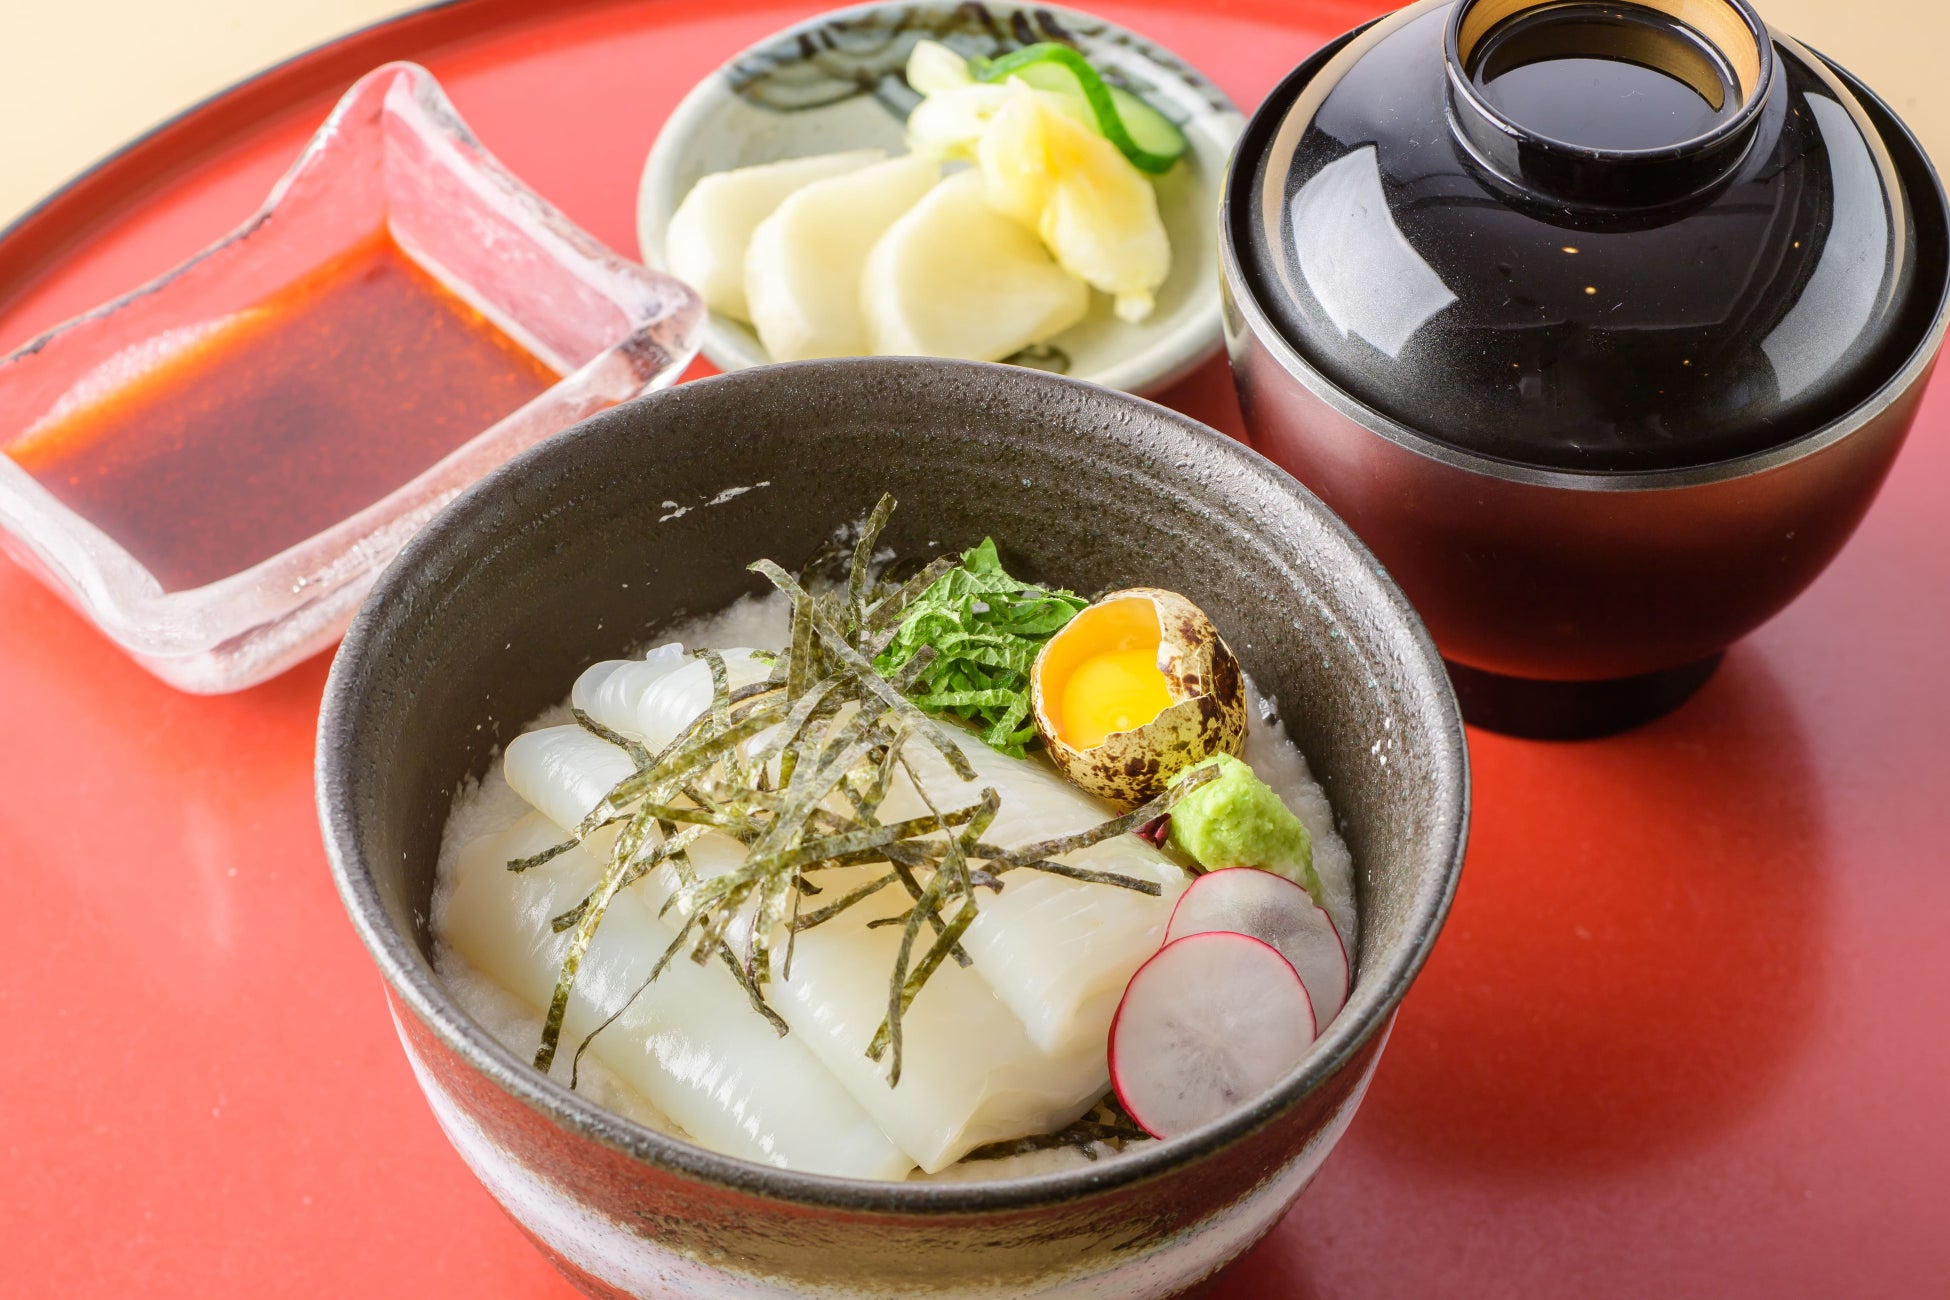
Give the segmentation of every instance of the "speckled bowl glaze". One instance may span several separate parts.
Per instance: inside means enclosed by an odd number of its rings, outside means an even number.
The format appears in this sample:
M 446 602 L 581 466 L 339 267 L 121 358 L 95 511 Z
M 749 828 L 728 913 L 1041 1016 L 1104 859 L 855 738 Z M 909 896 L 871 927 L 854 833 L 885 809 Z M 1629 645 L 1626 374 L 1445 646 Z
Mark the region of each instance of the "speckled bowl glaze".
M 1138 326 L 1119 321 L 1100 293 L 1082 324 L 1010 360 L 1131 392 L 1156 393 L 1220 350 L 1222 335 L 1219 289 L 1212 272 L 1220 251 L 1215 217 L 1228 157 L 1245 119 L 1222 91 L 1175 55 L 1124 28 L 1079 11 L 1049 6 L 931 0 L 920 3 L 873 4 L 838 10 L 785 29 L 744 51 L 699 83 L 671 115 L 647 157 L 637 207 L 639 243 L 646 264 L 664 269 L 668 220 L 695 183 L 706 174 L 794 157 L 874 146 L 903 153 L 904 121 L 919 98 L 904 82 L 904 65 L 917 40 L 941 40 L 964 55 L 989 57 L 1042 40 L 1075 46 L 1112 80 L 1138 93 L 1182 127 L 1190 146 L 1183 161 L 1154 182 L 1174 257 L 1153 316 Z M 703 343 L 704 354 L 723 371 L 770 361 L 750 326 L 712 312 Z
M 1118 393 L 1021 368 L 901 359 L 852 359 L 767 367 L 682 386 L 601 415 L 510 463 L 454 503 L 404 550 L 361 611 L 333 667 L 319 728 L 318 795 L 325 842 L 345 905 L 384 977 L 399 1037 L 438 1121 L 481 1181 L 559 1267 L 590 1295 L 609 1297 L 1050 1297 L 1139 1300 L 1191 1290 L 1256 1242 L 1297 1198 L 1349 1123 L 1374 1070 L 1395 1011 L 1433 944 L 1458 881 L 1467 815 L 1466 753 L 1460 719 L 1433 646 L 1403 596 L 1351 534 L 1307 491 L 1251 451 L 1180 415 Z M 761 582 L 744 567 L 756 557 L 803 558 L 886 489 L 901 500 L 887 541 L 908 555 L 998 538 L 1011 571 L 1095 593 L 1145 582 L 1169 584 L 1209 610 L 1250 674 L 1272 695 L 1333 801 L 1356 864 L 1362 924 L 1351 999 L 1303 1063 L 1270 1093 L 1201 1131 L 1074 1171 L 983 1183 L 870 1183 L 791 1173 L 714 1154 L 619 1118 L 535 1072 L 459 1009 L 430 966 L 428 919 L 440 835 L 456 790 L 593 660 L 620 655 L 679 614 L 716 609 Z

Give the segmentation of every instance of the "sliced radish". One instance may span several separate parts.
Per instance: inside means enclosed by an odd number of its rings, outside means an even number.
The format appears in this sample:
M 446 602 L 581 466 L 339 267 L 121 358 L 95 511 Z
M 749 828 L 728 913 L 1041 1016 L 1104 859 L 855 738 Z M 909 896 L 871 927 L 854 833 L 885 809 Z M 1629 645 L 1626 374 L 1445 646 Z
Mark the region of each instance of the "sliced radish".
M 1185 1134 L 1223 1115 L 1266 1090 L 1299 1062 L 1315 1036 L 1315 1021 L 1306 988 L 1285 958 L 1258 938 L 1215 931 L 1169 942 L 1131 978 L 1110 1030 L 1109 1063 L 1113 1086 L 1129 1115 L 1151 1135 L 1164 1138 Z
M 1320 1028 L 1330 1023 L 1345 1003 L 1349 989 L 1349 965 L 1343 943 L 1329 915 L 1315 904 L 1305 888 L 1283 876 L 1256 868 L 1229 868 L 1201 875 L 1181 896 L 1166 932 L 1166 943 L 1195 934 L 1223 931 L 1251 936 L 1272 946 L 1293 965 L 1309 992 Z

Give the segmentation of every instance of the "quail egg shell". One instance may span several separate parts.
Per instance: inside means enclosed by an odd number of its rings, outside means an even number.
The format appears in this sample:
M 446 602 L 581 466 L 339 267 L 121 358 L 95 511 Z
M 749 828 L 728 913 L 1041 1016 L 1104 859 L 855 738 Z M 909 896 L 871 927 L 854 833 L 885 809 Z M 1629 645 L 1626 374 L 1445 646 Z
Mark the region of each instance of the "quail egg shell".
M 1124 808 L 1134 807 L 1159 794 L 1185 768 L 1217 753 L 1241 754 L 1247 725 L 1243 677 L 1237 660 L 1205 613 L 1177 592 L 1133 587 L 1107 594 L 1078 615 L 1044 645 L 1032 668 L 1032 701 L 1036 725 L 1057 768 L 1081 789 Z

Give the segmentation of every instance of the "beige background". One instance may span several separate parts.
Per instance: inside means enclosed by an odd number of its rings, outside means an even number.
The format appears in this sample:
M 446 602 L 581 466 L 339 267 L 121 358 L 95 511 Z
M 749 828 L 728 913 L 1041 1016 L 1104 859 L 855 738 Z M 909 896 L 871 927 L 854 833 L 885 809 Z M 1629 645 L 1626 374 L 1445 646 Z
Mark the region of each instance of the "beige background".
M 333 35 L 417 5 L 415 0 L 25 0 L 0 0 L 0 225 L 101 155 L 160 119 L 248 73 Z M 1835 58 L 1894 103 L 1938 159 L 1950 159 L 1950 98 L 1943 56 L 1950 43 L 1950 0 L 1757 0 L 1767 20 Z

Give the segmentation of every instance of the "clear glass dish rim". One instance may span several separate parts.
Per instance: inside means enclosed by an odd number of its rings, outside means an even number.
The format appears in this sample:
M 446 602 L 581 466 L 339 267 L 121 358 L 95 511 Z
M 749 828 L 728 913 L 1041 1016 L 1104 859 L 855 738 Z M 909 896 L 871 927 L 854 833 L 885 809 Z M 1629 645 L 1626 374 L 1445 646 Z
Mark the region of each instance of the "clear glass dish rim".
M 667 315 L 637 321 L 630 332 L 502 419 L 480 430 L 408 481 L 330 526 L 244 569 L 196 587 L 168 591 L 127 549 L 58 498 L 0 449 L 0 529 L 103 633 L 138 657 L 176 659 L 208 652 L 265 625 L 289 618 L 313 600 L 339 590 L 355 573 L 334 581 L 334 571 L 368 544 L 391 554 L 438 509 L 504 458 L 493 450 L 524 417 L 551 406 L 577 407 L 606 394 L 600 377 L 627 357 Z M 582 261 L 639 279 L 647 288 L 679 284 L 666 274 L 629 262 L 605 247 L 500 163 L 467 128 L 431 71 L 402 59 L 383 64 L 354 80 L 256 210 L 223 236 L 141 285 L 56 324 L 0 358 L 0 366 L 30 356 L 57 338 L 164 290 L 198 264 L 255 234 L 340 133 L 343 120 L 372 82 L 403 78 L 425 112 L 423 125 L 445 145 L 460 146 L 468 175 L 485 183 L 496 201 L 553 230 Z M 701 315 L 675 351 L 664 347 L 670 362 L 638 391 L 673 381 L 695 355 L 702 336 Z M 484 460 L 477 471 L 453 482 L 455 472 L 470 460 Z M 368 562 L 354 568 L 377 573 Z M 183 625 L 209 623 L 193 631 Z

